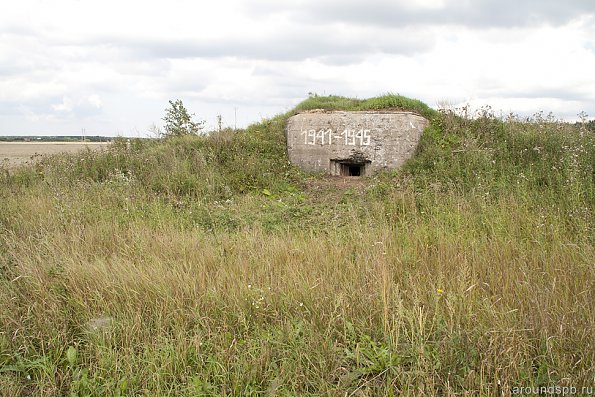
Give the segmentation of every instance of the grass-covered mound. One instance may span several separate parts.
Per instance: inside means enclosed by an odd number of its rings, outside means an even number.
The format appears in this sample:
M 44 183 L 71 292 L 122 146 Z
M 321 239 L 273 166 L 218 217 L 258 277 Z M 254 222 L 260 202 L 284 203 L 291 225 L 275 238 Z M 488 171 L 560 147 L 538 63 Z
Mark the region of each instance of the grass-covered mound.
M 593 179 L 594 137 L 584 124 L 573 125 L 537 116 L 531 120 L 499 119 L 486 109 L 470 118 L 464 109 L 436 112 L 419 102 L 395 96 L 360 101 L 336 97 L 311 97 L 286 114 L 242 130 L 158 141 L 117 142 L 109 151 L 51 157 L 30 168 L 0 171 L 0 373 L 0 389 L 6 395 L 424 395 L 505 395 L 520 386 L 590 386 L 594 375 L 595 273 L 593 266 Z M 287 164 L 283 127 L 288 116 L 312 108 L 364 110 L 376 106 L 416 111 L 431 119 L 415 157 L 401 170 L 355 181 L 304 174 Z
M 408 111 L 417 113 L 429 119 L 433 118 L 437 116 L 437 112 L 421 101 L 394 94 L 387 94 L 382 96 L 366 99 L 358 99 L 335 96 L 325 96 L 311 95 L 309 98 L 297 105 L 293 112 L 298 112 L 319 109 L 327 110 L 358 111 L 379 110 L 386 109 Z

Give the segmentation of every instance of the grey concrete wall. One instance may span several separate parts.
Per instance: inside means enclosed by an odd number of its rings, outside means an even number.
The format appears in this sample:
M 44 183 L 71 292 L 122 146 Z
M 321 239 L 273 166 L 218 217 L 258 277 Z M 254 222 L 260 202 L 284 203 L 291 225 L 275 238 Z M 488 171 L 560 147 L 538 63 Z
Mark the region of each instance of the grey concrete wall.
M 392 169 L 397 168 L 413 155 L 421 137 L 423 131 L 429 122 L 424 118 L 411 112 L 368 111 L 364 112 L 326 111 L 313 111 L 298 114 L 289 118 L 286 129 L 288 155 L 291 163 L 308 171 L 327 172 L 338 176 L 341 163 L 365 164 L 365 175 L 369 175 L 380 169 Z

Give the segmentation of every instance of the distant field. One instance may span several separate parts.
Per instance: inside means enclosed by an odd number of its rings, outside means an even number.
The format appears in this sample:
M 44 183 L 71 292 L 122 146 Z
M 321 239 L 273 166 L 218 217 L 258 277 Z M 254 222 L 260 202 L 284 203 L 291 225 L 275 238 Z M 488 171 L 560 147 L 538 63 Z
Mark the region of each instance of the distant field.
M 94 150 L 104 148 L 110 143 L 104 142 L 83 143 L 77 142 L 46 142 L 42 143 L 24 142 L 0 142 L 0 163 L 12 167 L 33 161 L 40 156 L 66 152 L 76 152 L 88 148 Z

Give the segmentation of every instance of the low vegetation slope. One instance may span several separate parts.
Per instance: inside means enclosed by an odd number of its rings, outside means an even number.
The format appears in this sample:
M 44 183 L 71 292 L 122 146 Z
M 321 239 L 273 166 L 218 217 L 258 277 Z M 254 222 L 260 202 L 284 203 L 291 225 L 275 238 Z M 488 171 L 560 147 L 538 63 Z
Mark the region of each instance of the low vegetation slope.
M 585 123 L 567 124 L 539 114 L 528 120 L 495 117 L 488 107 L 470 116 L 467 109 L 433 111 L 419 101 L 389 95 L 368 100 L 312 96 L 291 112 L 238 131 L 225 130 L 204 136 L 148 141 L 117 142 L 107 151 L 52 156 L 33 166 L 0 172 L 0 395 L 22 395 L 189 395 L 369 396 L 388 395 L 506 395 L 527 386 L 592 387 L 595 347 L 595 270 L 593 266 L 593 183 L 594 133 Z M 353 182 L 302 173 L 288 164 L 283 131 L 286 118 L 297 111 L 314 108 L 361 109 L 397 108 L 417 111 L 432 120 L 413 159 L 402 169 Z

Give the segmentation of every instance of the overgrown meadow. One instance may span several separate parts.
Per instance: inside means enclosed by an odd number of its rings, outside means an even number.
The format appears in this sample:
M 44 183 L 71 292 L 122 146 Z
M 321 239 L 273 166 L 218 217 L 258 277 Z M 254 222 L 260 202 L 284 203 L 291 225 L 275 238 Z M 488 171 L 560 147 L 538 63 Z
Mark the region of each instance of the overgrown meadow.
M 470 115 L 468 109 L 434 111 L 418 101 L 391 95 L 362 101 L 336 97 L 311 97 L 291 112 L 238 131 L 229 130 L 173 139 L 117 141 L 108 150 L 51 156 L 34 165 L 0 172 L 0 396 L 297 396 L 498 396 L 511 394 L 515 387 L 541 386 L 594 387 L 595 370 L 595 278 L 593 236 L 595 134 L 591 123 L 568 124 L 540 114 L 528 119 L 496 117 L 488 107 Z M 432 120 L 415 155 L 403 169 L 366 178 L 336 178 L 305 174 L 289 165 L 285 151 L 284 122 L 295 111 L 315 108 L 362 109 L 394 108 L 415 110 Z

